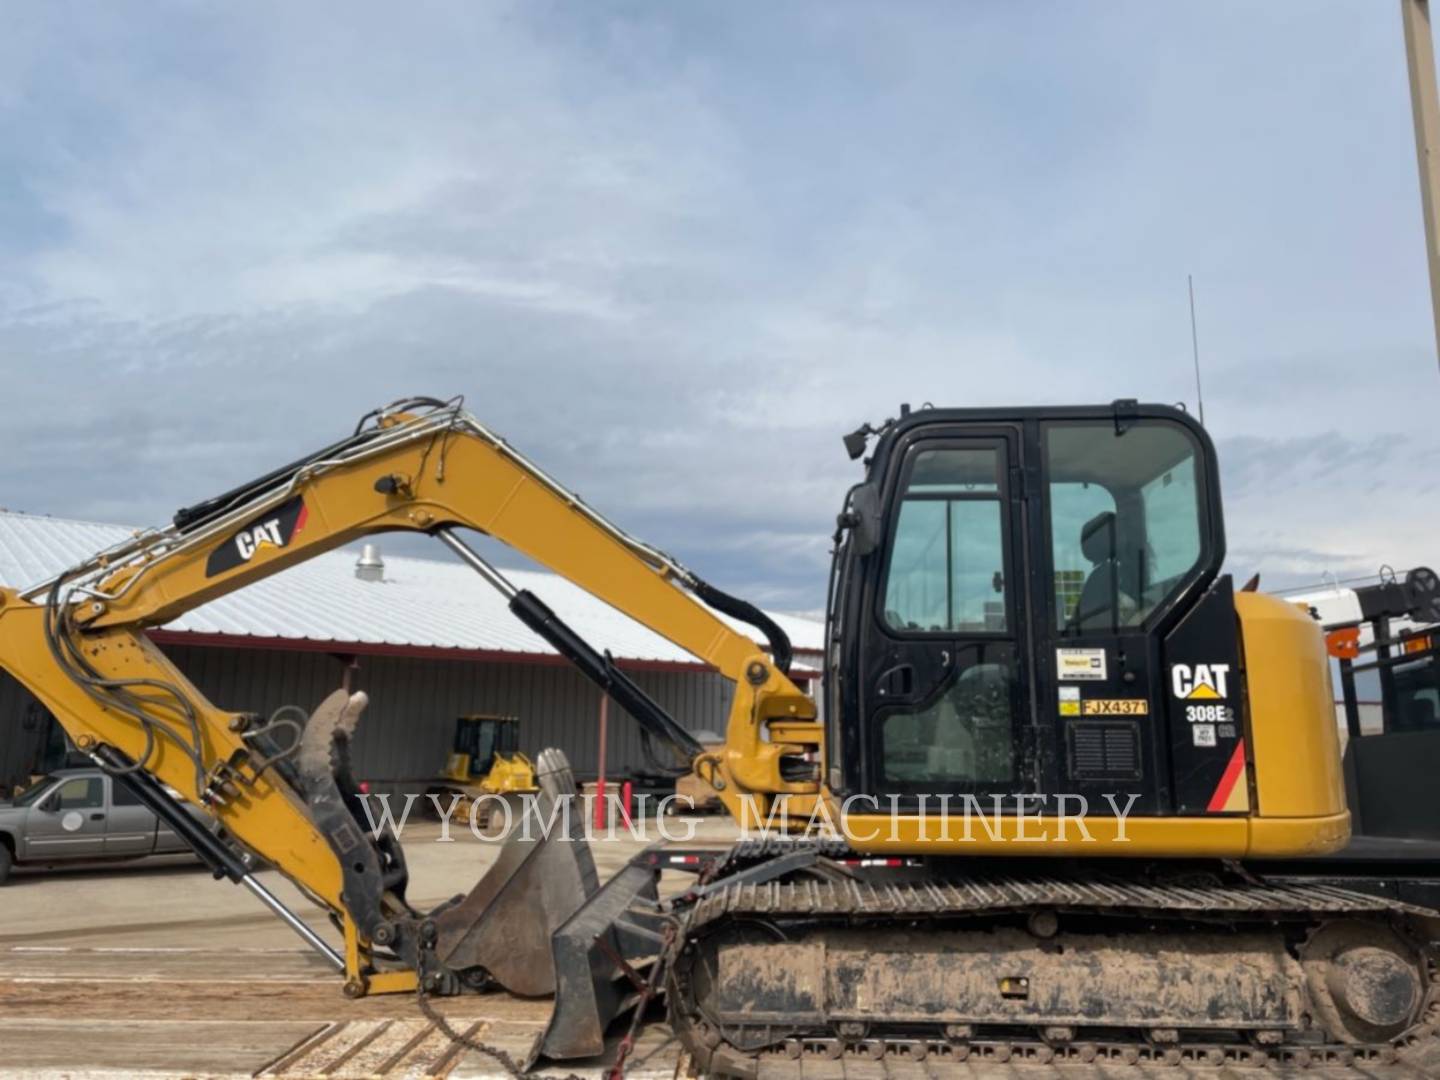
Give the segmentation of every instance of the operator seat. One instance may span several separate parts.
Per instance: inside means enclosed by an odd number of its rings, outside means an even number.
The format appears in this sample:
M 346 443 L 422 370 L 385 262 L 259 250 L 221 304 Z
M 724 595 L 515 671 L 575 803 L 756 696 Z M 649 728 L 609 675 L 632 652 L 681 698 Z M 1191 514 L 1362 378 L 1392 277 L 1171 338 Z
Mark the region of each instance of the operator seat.
M 1428 699 L 1416 697 L 1407 702 L 1402 714 L 1403 722 L 1399 729 L 1410 731 L 1422 731 L 1431 730 L 1438 726 L 1435 704 Z
M 1105 511 L 1093 517 L 1082 526 L 1080 540 L 1081 551 L 1093 565 L 1083 584 L 1078 603 L 1069 621 L 1070 628 L 1077 630 L 1103 630 L 1118 624 L 1120 613 L 1115 610 L 1121 599 L 1119 591 L 1119 569 L 1116 513 Z

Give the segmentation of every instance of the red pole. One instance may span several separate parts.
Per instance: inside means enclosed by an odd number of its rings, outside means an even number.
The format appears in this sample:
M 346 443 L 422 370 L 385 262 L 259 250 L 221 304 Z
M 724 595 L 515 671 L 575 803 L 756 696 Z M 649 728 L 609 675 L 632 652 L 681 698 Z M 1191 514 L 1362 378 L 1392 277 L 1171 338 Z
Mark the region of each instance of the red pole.
M 605 806 L 607 739 L 608 717 L 608 695 L 602 691 L 600 699 L 598 741 L 598 766 L 593 819 L 593 825 L 596 830 L 604 830 L 607 816 Z
M 631 809 L 633 786 L 631 780 L 627 780 L 622 783 L 621 793 L 621 813 L 623 821 L 627 829 L 633 829 L 631 817 Z

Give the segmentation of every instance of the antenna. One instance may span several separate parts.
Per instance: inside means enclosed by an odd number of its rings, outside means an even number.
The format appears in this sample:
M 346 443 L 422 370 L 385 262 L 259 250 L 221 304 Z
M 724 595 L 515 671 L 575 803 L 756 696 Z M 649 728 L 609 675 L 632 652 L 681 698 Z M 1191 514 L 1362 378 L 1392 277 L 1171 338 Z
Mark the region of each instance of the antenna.
M 1201 376 L 1200 361 L 1198 349 L 1198 339 L 1193 281 L 1193 275 L 1187 275 L 1192 335 L 1192 346 L 1199 418 L 1201 425 L 1204 425 L 1203 393 L 1201 383 Z

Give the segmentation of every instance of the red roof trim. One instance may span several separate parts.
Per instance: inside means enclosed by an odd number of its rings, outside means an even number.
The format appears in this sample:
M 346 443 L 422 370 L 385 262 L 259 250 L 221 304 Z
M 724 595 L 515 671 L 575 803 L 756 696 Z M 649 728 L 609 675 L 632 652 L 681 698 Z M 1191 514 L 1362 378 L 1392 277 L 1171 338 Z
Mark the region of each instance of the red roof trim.
M 528 664 L 541 666 L 570 667 L 570 662 L 560 655 L 498 650 L 359 642 L 198 632 L 158 629 L 147 631 L 147 636 L 158 645 L 240 648 L 273 651 L 296 651 L 363 656 L 379 656 L 420 659 Z M 713 666 L 699 662 L 629 659 L 617 660 L 619 668 L 630 671 L 714 671 Z M 795 677 L 803 682 L 815 677 L 819 672 L 801 668 L 795 671 Z

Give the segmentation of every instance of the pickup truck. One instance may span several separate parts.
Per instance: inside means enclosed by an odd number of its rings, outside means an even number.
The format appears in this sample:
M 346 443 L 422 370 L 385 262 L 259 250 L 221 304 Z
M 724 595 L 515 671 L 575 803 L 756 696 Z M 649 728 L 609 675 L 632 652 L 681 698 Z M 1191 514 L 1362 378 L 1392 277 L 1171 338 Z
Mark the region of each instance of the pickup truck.
M 125 784 L 95 768 L 58 769 L 10 802 L 0 802 L 0 886 L 8 880 L 13 865 L 37 865 L 134 859 L 148 856 L 189 852 L 188 846 L 136 798 Z M 187 804 L 185 810 L 208 826 L 208 818 Z

